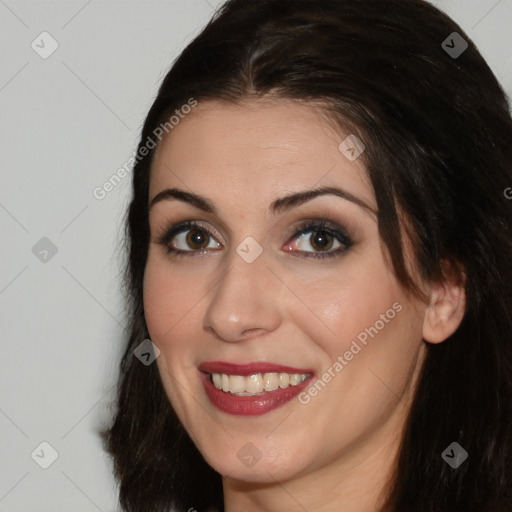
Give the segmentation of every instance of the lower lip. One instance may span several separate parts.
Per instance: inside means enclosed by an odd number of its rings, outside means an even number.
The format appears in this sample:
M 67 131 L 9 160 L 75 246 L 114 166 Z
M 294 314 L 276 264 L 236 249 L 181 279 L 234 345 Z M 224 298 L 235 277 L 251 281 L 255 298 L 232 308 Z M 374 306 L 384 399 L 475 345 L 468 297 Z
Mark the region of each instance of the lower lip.
M 288 402 L 298 395 L 309 383 L 312 376 L 310 376 L 296 386 L 290 386 L 286 388 L 279 388 L 273 391 L 267 391 L 264 395 L 254 396 L 239 396 L 217 389 L 211 380 L 210 374 L 200 371 L 202 381 L 207 395 L 213 404 L 222 411 L 230 414 L 247 416 L 264 414 L 281 406 Z

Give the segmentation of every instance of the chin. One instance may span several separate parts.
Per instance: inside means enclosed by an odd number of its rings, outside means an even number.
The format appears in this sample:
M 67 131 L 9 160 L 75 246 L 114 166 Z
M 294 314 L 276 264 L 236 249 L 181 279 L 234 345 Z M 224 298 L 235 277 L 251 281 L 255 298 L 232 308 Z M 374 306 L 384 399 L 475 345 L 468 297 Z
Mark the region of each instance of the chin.
M 203 451 L 203 456 L 208 464 L 216 471 L 224 477 L 247 482 L 260 483 L 274 483 L 278 481 L 282 482 L 296 477 L 298 473 L 303 471 L 307 465 L 306 461 L 299 461 L 297 456 L 301 449 L 281 451 L 277 452 L 273 446 L 265 447 L 261 445 L 261 440 L 257 449 L 254 443 L 248 442 L 243 444 L 239 442 L 237 448 L 228 450 L 222 450 L 207 453 Z

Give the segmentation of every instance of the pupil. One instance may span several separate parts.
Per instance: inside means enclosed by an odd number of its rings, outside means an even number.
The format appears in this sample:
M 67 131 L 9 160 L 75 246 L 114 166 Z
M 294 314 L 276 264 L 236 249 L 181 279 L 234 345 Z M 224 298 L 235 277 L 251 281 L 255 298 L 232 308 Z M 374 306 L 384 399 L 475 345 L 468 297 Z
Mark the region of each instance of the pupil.
M 200 231 L 196 230 L 197 231 L 190 231 L 187 237 L 189 242 L 192 246 L 197 245 L 201 246 L 205 244 L 206 238 L 204 234 Z
M 330 245 L 329 240 L 329 236 L 331 236 L 324 232 L 317 232 L 313 239 L 313 245 L 323 249 Z

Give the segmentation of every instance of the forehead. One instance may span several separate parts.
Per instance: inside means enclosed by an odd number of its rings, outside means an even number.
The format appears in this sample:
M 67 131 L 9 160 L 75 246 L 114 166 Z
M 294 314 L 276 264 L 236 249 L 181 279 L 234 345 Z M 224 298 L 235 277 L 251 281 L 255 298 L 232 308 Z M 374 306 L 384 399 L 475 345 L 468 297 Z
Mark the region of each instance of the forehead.
M 173 128 L 156 149 L 151 170 L 150 197 L 154 197 L 161 189 L 172 186 L 188 187 L 222 201 L 227 193 L 234 199 L 243 192 L 245 201 L 259 201 L 265 197 L 269 199 L 285 192 L 292 192 L 315 186 L 342 186 L 368 203 L 374 205 L 373 193 L 361 159 L 351 161 L 340 151 L 339 146 L 350 133 L 337 128 L 319 106 L 304 104 L 296 100 L 254 100 L 236 104 L 214 101 L 201 102 Z

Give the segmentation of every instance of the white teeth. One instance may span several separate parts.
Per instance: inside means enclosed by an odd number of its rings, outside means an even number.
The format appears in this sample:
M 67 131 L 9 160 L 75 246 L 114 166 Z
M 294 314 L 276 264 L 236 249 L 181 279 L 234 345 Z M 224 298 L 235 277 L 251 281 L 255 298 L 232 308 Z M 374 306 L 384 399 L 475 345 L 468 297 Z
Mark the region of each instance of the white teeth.
M 293 374 L 291 375 L 290 376 L 290 382 L 289 382 L 291 386 L 294 386 L 300 383 L 301 382 L 299 374 Z
M 222 379 L 221 374 L 219 374 L 215 373 L 217 374 L 212 374 L 213 382 L 216 388 L 221 389 L 222 389 Z
M 261 374 L 256 374 L 250 376 L 246 378 L 245 391 L 252 394 L 261 393 L 263 390 L 263 380 Z
M 245 391 L 245 380 L 246 380 L 244 376 L 232 375 L 230 376 L 229 377 L 229 390 L 233 393 L 241 393 Z
M 249 376 L 231 375 L 215 373 L 211 374 L 213 383 L 216 388 L 223 391 L 242 396 L 263 394 L 264 392 L 273 391 L 279 388 L 285 388 L 297 385 L 305 380 L 309 374 L 268 373 L 262 374 L 254 374 Z
M 278 388 L 279 386 L 279 377 L 277 373 L 265 373 L 263 376 L 263 384 L 265 391 L 272 391 Z
M 221 386 L 223 391 L 228 392 L 229 390 L 229 378 L 226 374 L 222 374 L 221 377 Z

